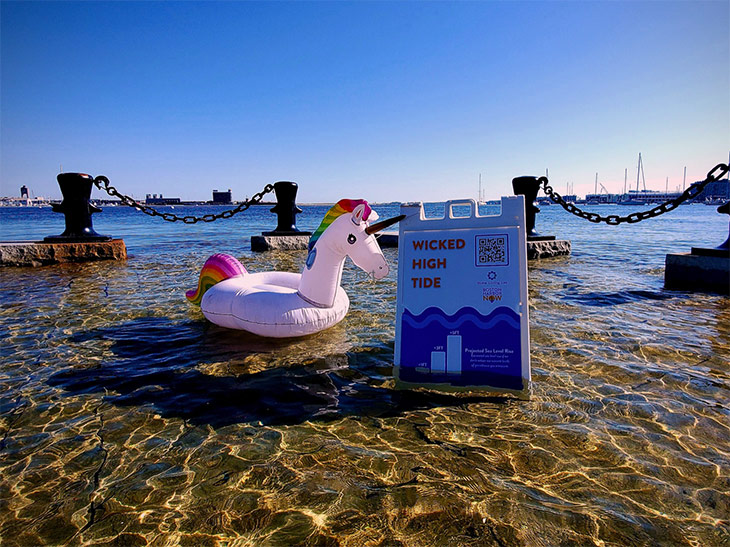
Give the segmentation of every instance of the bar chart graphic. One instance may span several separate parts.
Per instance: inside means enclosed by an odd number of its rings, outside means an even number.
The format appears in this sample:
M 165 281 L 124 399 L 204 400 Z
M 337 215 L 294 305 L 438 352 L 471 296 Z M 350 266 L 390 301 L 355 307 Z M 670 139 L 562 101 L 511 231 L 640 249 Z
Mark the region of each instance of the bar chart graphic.
M 433 373 L 446 373 L 446 353 L 443 351 L 432 351 L 431 356 L 430 371 Z
M 462 369 L 462 337 L 459 335 L 449 335 L 447 338 L 447 346 L 446 371 L 447 373 L 456 374 L 461 373 Z
M 462 337 L 459 335 L 447 335 L 446 351 L 431 351 L 430 370 L 433 373 L 439 373 L 460 374 L 462 370 Z

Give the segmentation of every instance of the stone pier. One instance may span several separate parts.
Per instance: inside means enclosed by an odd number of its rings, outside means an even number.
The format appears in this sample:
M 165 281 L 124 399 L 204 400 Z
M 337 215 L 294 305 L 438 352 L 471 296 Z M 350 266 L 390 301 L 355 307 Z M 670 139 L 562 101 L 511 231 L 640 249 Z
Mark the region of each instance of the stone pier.
M 122 239 L 113 239 L 106 241 L 72 242 L 10 242 L 0 243 L 0 266 L 18 266 L 33 267 L 63 263 L 103 260 L 123 260 L 127 258 L 126 247 Z
M 276 250 L 307 250 L 311 235 L 308 231 L 305 235 L 259 235 L 251 237 L 251 249 L 255 252 L 262 252 Z
M 553 240 L 531 241 L 527 240 L 527 256 L 528 260 L 532 260 L 539 259 L 570 255 L 571 251 L 571 242 L 567 240 L 561 240 L 551 239 Z

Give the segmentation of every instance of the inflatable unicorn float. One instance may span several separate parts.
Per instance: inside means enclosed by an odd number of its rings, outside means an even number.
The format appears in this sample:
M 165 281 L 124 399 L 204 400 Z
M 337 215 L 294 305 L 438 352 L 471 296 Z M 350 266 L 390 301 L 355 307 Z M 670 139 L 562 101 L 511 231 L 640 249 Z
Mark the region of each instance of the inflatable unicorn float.
M 382 279 L 388 274 L 389 268 L 374 234 L 402 220 L 403 215 L 372 224 L 378 217 L 365 200 L 342 199 L 330 209 L 310 239 L 308 256 L 301 274 L 276 271 L 250 274 L 237 259 L 227 254 L 215 254 L 208 259 L 202 268 L 197 289 L 185 293 L 189 301 L 200 306 L 205 317 L 213 323 L 223 327 L 248 331 L 261 336 L 278 338 L 302 336 L 318 332 L 334 325 L 343 319 L 349 308 L 349 298 L 340 284 L 345 260 L 348 255 L 357 266 L 377 279 Z

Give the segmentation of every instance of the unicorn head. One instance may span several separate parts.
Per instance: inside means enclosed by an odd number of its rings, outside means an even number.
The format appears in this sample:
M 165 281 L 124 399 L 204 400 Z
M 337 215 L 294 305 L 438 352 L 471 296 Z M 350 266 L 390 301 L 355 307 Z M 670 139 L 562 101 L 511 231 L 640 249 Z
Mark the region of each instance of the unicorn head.
M 371 225 L 370 221 L 377 220 L 377 215 L 364 200 L 353 200 L 343 199 L 330 209 L 310 240 L 308 257 L 303 271 L 298 294 L 311 303 L 324 307 L 332 306 L 337 288 L 340 283 L 345 259 L 348 255 L 357 266 L 377 279 L 387 276 L 389 269 L 378 243 L 373 234 L 401 220 L 402 216 Z

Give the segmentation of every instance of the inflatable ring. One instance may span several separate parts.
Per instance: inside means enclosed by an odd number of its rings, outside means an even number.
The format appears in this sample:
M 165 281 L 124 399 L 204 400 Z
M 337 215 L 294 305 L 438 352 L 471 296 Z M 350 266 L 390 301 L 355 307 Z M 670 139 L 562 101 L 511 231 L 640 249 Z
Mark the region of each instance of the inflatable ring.
M 349 256 L 356 265 L 377 279 L 385 277 L 389 270 L 381 250 L 373 234 L 399 221 L 402 217 L 397 217 L 371 225 L 367 221 L 377 219 L 377 215 L 364 200 L 340 200 L 328 213 L 310 240 L 308 257 L 302 273 L 278 272 L 249 273 L 234 257 L 224 254 L 213 255 L 206 262 L 201 272 L 197 289 L 187 293 L 187 297 L 193 304 L 199 304 L 205 317 L 212 322 L 223 327 L 248 331 L 261 336 L 281 338 L 307 335 L 329 328 L 343 319 L 349 308 L 349 298 L 340 285 L 345 258 Z
M 244 330 L 264 337 L 290 337 L 308 335 L 329 328 L 343 319 L 349 308 L 349 299 L 343 288 L 338 286 L 332 307 L 319 307 L 303 299 L 298 293 L 301 274 L 274 271 L 268 272 L 248 274 L 224 280 L 216 285 L 214 291 L 207 291 L 202 299 L 201 309 L 208 320 L 223 327 Z

